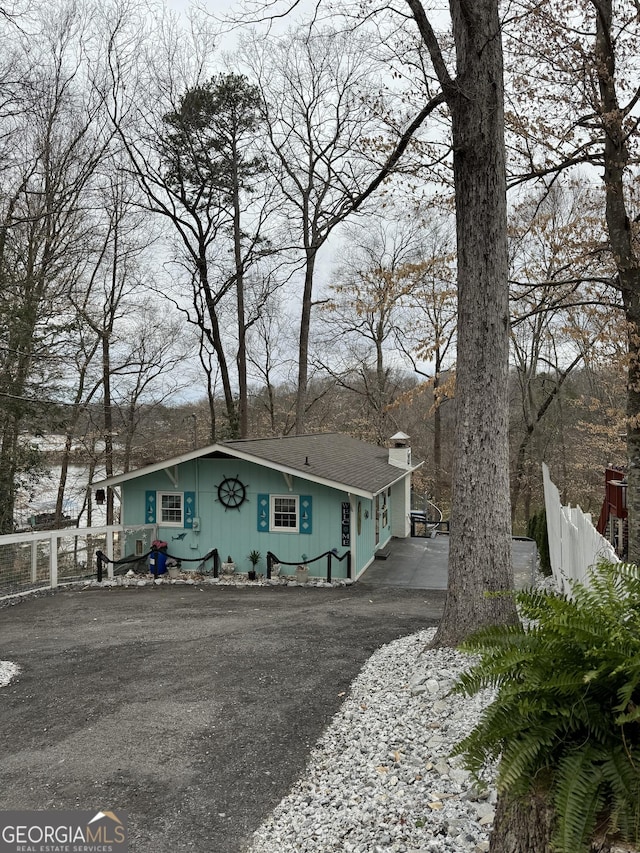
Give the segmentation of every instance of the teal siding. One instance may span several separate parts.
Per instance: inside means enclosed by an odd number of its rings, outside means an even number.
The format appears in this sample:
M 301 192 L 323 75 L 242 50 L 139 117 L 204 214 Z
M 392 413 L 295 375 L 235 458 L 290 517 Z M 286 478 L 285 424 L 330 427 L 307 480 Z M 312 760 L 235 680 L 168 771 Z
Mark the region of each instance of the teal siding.
M 344 492 L 293 477 L 291 481 L 291 492 L 283 474 L 250 463 L 237 460 L 219 460 L 201 459 L 184 463 L 171 471 L 177 473 L 177 486 L 173 483 L 165 472 L 158 472 L 123 483 L 123 522 L 126 526 L 144 524 L 150 496 L 157 491 L 182 492 L 187 497 L 192 496 L 195 515 L 200 523 L 197 531 L 186 520 L 184 528 L 159 525 L 158 536 L 169 543 L 170 553 L 183 558 L 202 556 L 215 547 L 223 560 L 230 554 L 240 571 L 249 571 L 248 553 L 255 548 L 263 555 L 257 571 L 265 573 L 267 550 L 284 562 L 299 563 L 304 553 L 309 559 L 334 548 L 341 557 L 348 548 L 342 546 L 342 502 L 348 499 Z M 300 497 L 300 524 L 307 532 L 269 532 L 269 499 L 270 495 L 295 496 Z M 246 499 L 238 509 L 225 509 L 218 499 L 218 486 L 224 478 L 238 478 L 246 488 Z M 358 567 L 367 563 L 373 554 L 373 522 L 371 502 L 364 499 L 370 517 L 364 521 L 358 545 Z M 346 577 L 346 561 L 333 563 L 333 577 Z M 325 560 L 311 565 L 311 574 L 324 576 L 327 564 Z M 283 573 L 295 573 L 294 567 L 283 567 Z
M 355 574 L 358 574 L 371 560 L 375 551 L 375 520 L 372 501 L 364 498 L 357 498 L 361 508 L 355 512 L 357 516 L 356 525 L 357 544 L 356 551 L 356 564 L 357 566 Z

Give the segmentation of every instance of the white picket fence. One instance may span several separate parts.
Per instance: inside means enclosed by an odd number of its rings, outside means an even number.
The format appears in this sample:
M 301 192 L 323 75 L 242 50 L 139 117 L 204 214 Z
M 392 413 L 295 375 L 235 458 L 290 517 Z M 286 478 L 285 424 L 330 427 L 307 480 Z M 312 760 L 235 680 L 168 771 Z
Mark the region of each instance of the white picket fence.
M 589 569 L 602 559 L 615 563 L 620 561 L 611 543 L 597 531 L 592 522 L 592 514 L 583 512 L 580 507 L 562 506 L 559 491 L 551 479 L 548 467 L 543 463 L 542 467 L 550 558 L 553 575 L 559 590 L 565 593 L 570 593 L 569 581 L 575 580 L 588 585 Z

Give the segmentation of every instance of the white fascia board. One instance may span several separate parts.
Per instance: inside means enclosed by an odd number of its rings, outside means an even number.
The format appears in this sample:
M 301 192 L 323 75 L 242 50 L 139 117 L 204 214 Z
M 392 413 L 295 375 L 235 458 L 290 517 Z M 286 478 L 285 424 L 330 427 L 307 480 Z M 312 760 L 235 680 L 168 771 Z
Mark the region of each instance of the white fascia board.
M 403 470 L 401 474 L 395 479 L 374 493 L 373 498 L 385 491 L 390 487 L 403 480 L 409 475 L 420 468 L 425 464 L 424 461 L 422 461 L 416 465 L 409 468 Z
M 216 444 L 187 453 L 156 463 L 99 481 L 91 483 L 92 488 L 101 488 L 114 486 L 126 481 L 168 469 L 183 463 L 217 451 L 229 452 L 223 445 Z

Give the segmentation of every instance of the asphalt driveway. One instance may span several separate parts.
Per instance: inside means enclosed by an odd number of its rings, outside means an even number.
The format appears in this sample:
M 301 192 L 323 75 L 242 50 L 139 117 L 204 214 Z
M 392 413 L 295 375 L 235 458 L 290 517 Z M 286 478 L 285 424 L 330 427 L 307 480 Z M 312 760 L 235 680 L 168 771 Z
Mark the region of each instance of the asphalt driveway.
M 131 853 L 229 853 L 243 849 L 252 833 L 300 774 L 310 749 L 342 701 L 342 696 L 366 659 L 380 644 L 436 624 L 443 608 L 444 592 L 367 586 L 361 583 L 345 589 L 168 587 L 61 592 L 0 609 L 0 659 L 15 661 L 23 670 L 17 680 L 0 690 L 0 788 L 4 809 L 114 809 L 128 812 Z

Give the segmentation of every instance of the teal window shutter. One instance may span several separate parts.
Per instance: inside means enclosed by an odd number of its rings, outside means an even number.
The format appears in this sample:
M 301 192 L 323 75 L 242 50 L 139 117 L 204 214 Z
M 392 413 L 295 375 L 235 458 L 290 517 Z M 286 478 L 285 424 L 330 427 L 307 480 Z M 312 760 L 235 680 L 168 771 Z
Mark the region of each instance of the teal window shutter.
M 156 492 L 148 489 L 145 494 L 145 524 L 156 524 Z
M 299 529 L 300 533 L 308 534 L 312 534 L 312 497 L 307 495 L 300 495 L 300 514 Z
M 269 494 L 258 494 L 257 499 L 257 528 L 259 532 L 269 532 Z
M 195 492 L 189 491 L 184 493 L 183 523 L 184 529 L 191 529 L 193 526 L 193 519 L 196 513 L 195 496 Z

